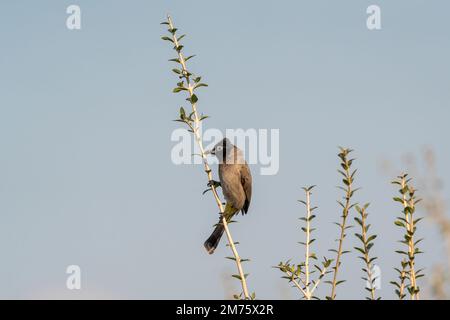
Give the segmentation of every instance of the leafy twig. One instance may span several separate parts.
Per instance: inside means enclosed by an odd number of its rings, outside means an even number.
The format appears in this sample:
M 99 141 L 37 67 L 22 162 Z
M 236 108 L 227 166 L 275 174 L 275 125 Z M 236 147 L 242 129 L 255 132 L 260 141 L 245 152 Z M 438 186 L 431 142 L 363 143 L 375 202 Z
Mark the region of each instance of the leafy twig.
M 167 16 L 167 21 L 160 23 L 168 26 L 168 31 L 170 35 L 162 37 L 163 40 L 171 42 L 174 46 L 174 49 L 177 53 L 177 57 L 169 60 L 178 64 L 179 67 L 172 70 L 178 76 L 181 81 L 177 83 L 177 87 L 172 91 L 175 93 L 185 91 L 189 94 L 187 100 L 191 106 L 192 112 L 188 115 L 183 107 L 181 107 L 179 117 L 176 121 L 184 123 L 189 127 L 189 131 L 193 133 L 198 146 L 200 150 L 200 155 L 203 161 L 204 166 L 204 170 L 207 175 L 211 190 L 221 214 L 221 216 L 224 212 L 224 208 L 221 200 L 217 192 L 213 179 L 212 172 L 207 161 L 207 157 L 200 132 L 200 123 L 208 117 L 199 114 L 197 108 L 198 97 L 195 93 L 195 90 L 202 87 L 207 87 L 207 84 L 201 82 L 201 78 L 188 71 L 186 62 L 195 56 L 185 57 L 182 52 L 184 46 L 179 43 L 185 35 L 177 37 L 177 28 L 174 27 L 171 17 Z M 222 221 L 229 245 L 232 251 L 239 275 L 233 275 L 240 280 L 242 288 L 242 293 L 245 299 L 251 299 L 255 294 L 250 295 L 247 287 L 246 278 L 242 265 L 243 259 L 240 258 L 228 226 L 226 219 L 221 219 Z
M 402 196 L 398 197 L 394 197 L 394 201 L 401 203 L 403 208 L 403 217 L 397 217 L 394 224 L 402 228 L 405 230 L 404 239 L 400 241 L 408 247 L 408 251 L 397 250 L 396 252 L 407 257 L 408 269 L 406 270 L 409 280 L 409 284 L 407 287 L 411 300 L 418 300 L 420 289 L 417 284 L 417 279 L 423 276 L 420 270 L 415 270 L 415 259 L 416 255 L 422 253 L 416 245 L 423 239 L 415 240 L 414 237 L 417 229 L 416 224 L 423 218 L 414 219 L 414 215 L 416 208 L 416 204 L 421 200 L 416 198 L 416 191 L 410 184 L 411 180 L 406 173 L 396 178 L 398 179 L 392 182 L 400 187 L 399 192 Z
M 369 287 L 364 288 L 370 292 L 370 296 L 366 299 L 372 300 L 376 300 L 375 289 L 374 283 L 377 279 L 373 272 L 373 263 L 378 257 L 373 257 L 371 258 L 369 253 L 374 244 L 373 242 L 377 235 L 368 235 L 368 232 L 371 224 L 367 224 L 367 219 L 368 215 L 367 210 L 369 204 L 365 204 L 362 208 L 358 206 L 355 207 L 360 217 L 355 217 L 354 219 L 361 228 L 361 233 L 355 233 L 355 236 L 362 242 L 362 247 L 354 247 L 354 249 L 358 251 L 363 255 L 359 257 L 363 260 L 365 265 L 362 270 L 365 272 L 367 277 L 363 277 L 362 279 L 369 283 Z
M 336 297 L 336 287 L 346 280 L 337 280 L 338 272 L 341 262 L 342 255 L 349 252 L 344 250 L 343 247 L 344 240 L 346 236 L 346 230 L 351 227 L 347 225 L 347 218 L 351 209 L 355 204 L 350 203 L 352 198 L 357 189 L 353 189 L 354 176 L 357 170 L 351 171 L 351 167 L 354 159 L 348 159 L 348 155 L 353 151 L 350 149 L 340 148 L 340 152 L 337 156 L 342 160 L 340 164 L 343 170 L 337 170 L 343 177 L 343 182 L 345 187 L 338 187 L 345 192 L 344 203 L 341 201 L 337 201 L 342 208 L 341 223 L 335 223 L 339 226 L 340 234 L 338 248 L 337 250 L 333 249 L 329 250 L 336 253 L 336 257 L 335 264 L 333 268 L 333 277 L 332 281 L 327 281 L 327 283 L 331 284 L 331 295 L 326 298 L 333 301 Z
M 315 281 L 311 279 L 311 275 L 315 272 L 310 270 L 310 265 L 311 259 L 317 260 L 316 255 L 311 250 L 311 244 L 316 240 L 310 237 L 312 233 L 315 229 L 311 228 L 311 221 L 316 217 L 312 213 L 318 207 L 311 207 L 311 191 L 314 187 L 314 186 L 302 188 L 304 189 L 306 196 L 306 201 L 298 200 L 306 206 L 306 217 L 299 218 L 305 222 L 305 227 L 302 227 L 302 230 L 305 234 L 306 242 L 301 242 L 299 243 L 305 246 L 305 262 L 298 264 L 299 265 L 292 264 L 288 261 L 284 263 L 280 262 L 276 268 L 286 274 L 283 278 L 287 279 L 294 284 L 294 286 L 298 288 L 302 294 L 304 299 L 311 300 L 316 289 L 325 275 L 329 272 L 328 269 L 332 261 L 324 257 L 322 264 L 322 268 L 315 264 L 314 267 L 319 271 L 319 276 Z
M 401 260 L 401 268 L 402 269 L 394 268 L 397 272 L 398 274 L 399 282 L 393 281 L 389 282 L 392 284 L 396 287 L 395 292 L 399 299 L 399 300 L 403 300 L 406 297 L 405 290 L 407 275 L 407 269 L 408 263 L 406 259 Z

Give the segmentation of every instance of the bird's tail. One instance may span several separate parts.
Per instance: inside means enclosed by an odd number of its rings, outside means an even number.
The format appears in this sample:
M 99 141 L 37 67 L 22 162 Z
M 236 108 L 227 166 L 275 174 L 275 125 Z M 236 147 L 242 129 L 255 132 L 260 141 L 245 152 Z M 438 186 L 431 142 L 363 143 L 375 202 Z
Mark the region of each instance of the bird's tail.
M 224 227 L 223 225 L 220 221 L 216 226 L 214 230 L 208 239 L 205 241 L 204 246 L 209 254 L 213 254 L 219 243 L 222 236 L 224 232 Z
M 224 212 L 214 230 L 208 239 L 205 241 L 204 246 L 209 254 L 213 254 L 219 243 L 222 236 L 224 232 L 224 227 L 222 221 L 223 217 L 226 217 L 226 221 L 229 222 L 234 215 L 238 210 L 234 208 L 228 203 L 227 204 L 224 211 Z

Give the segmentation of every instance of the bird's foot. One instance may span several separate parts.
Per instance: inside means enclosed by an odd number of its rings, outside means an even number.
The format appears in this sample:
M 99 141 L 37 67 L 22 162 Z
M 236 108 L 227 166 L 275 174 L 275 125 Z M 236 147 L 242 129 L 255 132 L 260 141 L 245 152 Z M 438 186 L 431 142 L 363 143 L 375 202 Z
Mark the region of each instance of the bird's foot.
M 218 181 L 212 180 L 208 182 L 207 186 L 211 188 L 213 185 L 215 188 L 220 187 L 221 187 L 221 183 Z

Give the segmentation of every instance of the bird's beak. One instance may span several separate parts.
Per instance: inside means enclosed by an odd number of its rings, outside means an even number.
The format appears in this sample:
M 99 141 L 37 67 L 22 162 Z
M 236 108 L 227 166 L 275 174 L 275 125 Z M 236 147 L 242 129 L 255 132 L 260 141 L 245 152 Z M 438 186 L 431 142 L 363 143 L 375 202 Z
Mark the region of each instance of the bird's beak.
M 207 150 L 206 152 L 205 150 L 205 155 L 210 155 L 208 154 L 215 155 L 215 151 L 213 150 Z

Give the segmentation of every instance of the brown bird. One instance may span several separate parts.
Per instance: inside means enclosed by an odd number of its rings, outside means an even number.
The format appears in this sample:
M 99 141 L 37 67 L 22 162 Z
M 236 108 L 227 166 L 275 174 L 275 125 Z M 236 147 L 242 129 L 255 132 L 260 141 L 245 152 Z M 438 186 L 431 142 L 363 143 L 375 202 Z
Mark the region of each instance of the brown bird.
M 210 237 L 205 241 L 204 245 L 208 253 L 212 254 L 217 247 L 224 232 L 224 227 L 222 221 L 224 216 L 228 223 L 234 215 L 240 211 L 244 214 L 247 213 L 250 205 L 252 193 L 252 178 L 250 170 L 241 150 L 235 146 L 226 138 L 216 145 L 209 153 L 215 155 L 219 161 L 219 178 L 226 204 L 224 212 Z

